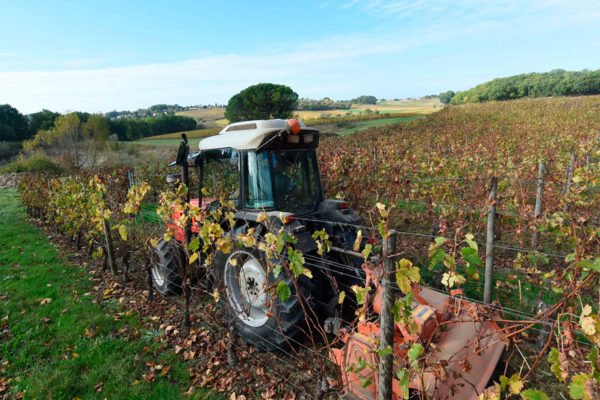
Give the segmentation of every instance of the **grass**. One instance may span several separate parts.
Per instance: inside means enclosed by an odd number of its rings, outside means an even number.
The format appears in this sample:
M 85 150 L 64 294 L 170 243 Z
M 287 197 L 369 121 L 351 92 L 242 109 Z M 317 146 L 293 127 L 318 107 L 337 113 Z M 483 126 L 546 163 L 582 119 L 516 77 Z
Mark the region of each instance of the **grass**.
M 116 299 L 96 299 L 90 274 L 86 266 L 75 266 L 66 261 L 55 246 L 50 243 L 42 231 L 24 221 L 24 210 L 19 204 L 16 189 L 0 190 L 0 298 L 0 389 L 7 381 L 9 395 L 19 398 L 88 399 L 170 399 L 185 398 L 183 392 L 189 385 L 189 376 L 186 363 L 145 330 L 141 321 L 134 314 L 121 310 Z M 172 367 L 164 377 L 157 373 L 155 382 L 147 382 L 143 376 L 150 373 L 147 361 Z M 220 398 L 205 392 L 195 392 L 199 398 Z
M 345 135 L 353 133 L 356 131 L 360 131 L 368 128 L 388 125 L 411 121 L 417 118 L 423 118 L 418 116 L 408 116 L 410 117 L 396 118 L 391 118 L 362 121 L 356 124 L 355 126 L 344 129 L 337 132 L 338 135 Z

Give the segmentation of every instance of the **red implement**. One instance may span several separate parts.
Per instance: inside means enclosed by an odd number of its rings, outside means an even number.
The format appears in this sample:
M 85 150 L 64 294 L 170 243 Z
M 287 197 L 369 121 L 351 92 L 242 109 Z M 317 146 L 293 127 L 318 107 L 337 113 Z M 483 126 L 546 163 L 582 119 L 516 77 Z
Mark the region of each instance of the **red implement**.
M 409 346 L 416 342 L 421 343 L 425 351 L 420 360 L 424 366 L 422 373 L 415 374 L 409 384 L 409 389 L 426 393 L 428 398 L 438 399 L 473 400 L 485 389 L 495 369 L 504 347 L 501 332 L 497 325 L 478 316 L 475 304 L 429 289 L 415 286 L 415 299 L 412 304 L 412 320 L 416 325 L 417 329 L 410 333 L 407 327 L 399 323 L 395 323 L 394 353 L 395 357 L 393 393 L 401 399 L 409 397 L 409 393 L 402 393 L 401 387 L 397 379 L 397 371 L 405 366 Z M 341 367 L 346 399 L 377 399 L 379 357 L 377 353 L 379 340 L 379 326 L 372 322 L 360 321 L 355 332 L 344 336 L 345 346 L 341 349 L 332 349 L 331 354 L 333 361 Z M 380 314 L 381 306 L 381 291 L 378 289 L 371 300 L 373 310 Z

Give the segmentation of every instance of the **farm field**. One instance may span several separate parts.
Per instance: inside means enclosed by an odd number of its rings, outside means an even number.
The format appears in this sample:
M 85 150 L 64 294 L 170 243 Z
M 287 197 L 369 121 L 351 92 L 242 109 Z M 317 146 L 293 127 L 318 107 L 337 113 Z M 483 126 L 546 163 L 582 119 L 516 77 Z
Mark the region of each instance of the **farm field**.
M 87 399 L 120 398 L 172 399 L 187 398 L 181 390 L 189 384 L 189 375 L 185 362 L 164 348 L 136 315 L 123 309 L 119 302 L 89 268 L 88 264 L 76 265 L 66 259 L 59 249 L 50 243 L 45 233 L 24 220 L 25 212 L 19 204 L 17 190 L 3 188 L 0 192 L 0 245 L 3 250 L 0 254 L 0 398 L 83 398 Z M 152 379 L 144 379 L 151 373 L 147 363 L 169 365 L 168 374 L 157 373 Z M 195 398 L 219 399 L 205 390 L 198 390 Z
M 219 121 L 224 119 L 225 108 L 221 107 L 217 107 L 213 108 L 203 108 L 194 110 L 182 111 L 176 113 L 176 115 L 187 116 L 193 118 L 197 121 L 206 125 L 215 124 L 221 124 Z
M 417 118 L 423 118 L 418 116 L 408 116 L 410 117 L 405 117 L 385 119 L 380 119 L 364 121 L 358 122 L 355 126 L 343 129 L 336 132 L 336 134 L 341 135 L 347 135 L 353 133 L 357 131 L 361 131 L 369 128 L 376 127 L 384 126 L 404 122 L 408 122 L 413 120 Z
M 406 117 L 384 118 L 379 117 L 375 119 L 351 121 L 351 120 L 337 121 L 333 119 L 310 120 L 309 122 L 319 122 L 320 124 L 316 126 L 324 133 L 331 133 L 345 135 L 353 132 L 356 130 L 363 130 L 370 127 L 381 126 L 403 122 L 407 122 L 419 117 L 412 115 Z M 202 129 L 191 131 L 173 133 L 145 138 L 134 142 L 137 144 L 159 146 L 178 146 L 181 141 L 181 134 L 185 133 L 189 140 L 190 148 L 197 148 L 200 141 L 203 138 L 217 134 L 222 128 L 211 128 L 209 129 Z
M 300 110 L 294 111 L 294 115 L 299 119 L 303 120 L 307 120 L 320 118 L 324 115 L 337 116 L 344 116 L 348 114 L 357 115 L 364 114 L 367 110 L 376 111 L 381 114 L 409 113 L 414 114 L 428 114 L 436 112 L 443 108 L 443 104 L 436 99 L 435 101 L 431 100 L 399 101 L 393 101 L 379 102 L 374 105 L 353 105 L 351 109 L 312 111 Z

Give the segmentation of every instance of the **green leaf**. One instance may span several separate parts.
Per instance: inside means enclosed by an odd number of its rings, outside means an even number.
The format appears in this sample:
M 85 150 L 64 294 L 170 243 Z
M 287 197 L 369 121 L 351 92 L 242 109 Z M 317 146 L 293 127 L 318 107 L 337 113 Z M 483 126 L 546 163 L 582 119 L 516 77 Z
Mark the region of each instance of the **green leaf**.
M 413 343 L 407 353 L 410 362 L 413 369 L 417 370 L 419 369 L 418 358 L 423 354 L 424 350 L 423 346 L 419 343 Z
M 282 302 L 284 302 L 288 300 L 291 296 L 291 291 L 288 285 L 286 284 L 282 281 L 280 281 L 277 286 L 276 290 L 280 297 Z
M 471 247 L 463 247 L 461 250 L 463 258 L 469 265 L 474 265 L 481 266 L 483 265 L 482 261 L 477 252 L 477 250 Z
M 386 355 L 391 354 L 393 353 L 393 349 L 389 346 L 388 347 L 384 349 L 380 349 L 378 353 L 378 354 L 380 357 Z
M 548 359 L 551 364 L 551 370 L 559 381 L 560 382 L 564 382 L 564 380 L 562 376 L 562 370 L 560 364 L 559 352 L 558 352 L 557 348 L 552 348 L 549 353 Z
M 436 237 L 435 240 L 435 246 L 438 247 L 442 246 L 445 243 L 446 239 L 445 237 Z
M 195 238 L 191 240 L 188 249 L 189 247 L 190 252 L 195 252 L 198 250 L 199 246 L 199 239 L 200 238 L 196 237 Z
M 507 385 L 508 385 L 510 392 L 514 394 L 519 394 L 521 390 L 523 387 L 523 383 L 519 375 L 515 373 L 515 374 L 512 375 L 510 379 L 504 376 L 500 377 L 501 388 L 503 392 L 505 390 Z
M 530 389 L 526 390 L 521 393 L 522 399 L 527 400 L 548 400 L 548 399 L 547 395 L 542 392 L 538 390 L 537 390 Z
M 371 288 L 369 286 L 365 287 L 362 287 L 358 285 L 353 285 L 352 288 L 356 295 L 357 301 L 359 305 L 360 305 L 364 304 L 367 295 Z
M 288 247 L 288 258 L 290 267 L 294 273 L 295 276 L 297 277 L 304 272 L 304 265 L 305 261 L 303 256 L 301 252 L 290 247 Z
M 572 398 L 576 400 L 582 399 L 587 400 L 591 400 L 587 395 L 585 385 L 586 381 L 590 379 L 588 375 L 584 373 L 579 373 L 573 377 L 571 382 L 569 385 L 569 392 Z
M 593 375 L 596 380 L 596 381 L 600 382 L 600 372 L 597 367 L 598 350 L 596 347 L 592 347 L 591 351 L 590 352 L 587 357 L 588 360 L 591 361 Z
M 402 395 L 404 398 L 408 398 L 409 388 L 410 379 L 410 375 L 407 369 L 403 368 L 398 371 L 397 376 L 399 385 L 402 392 Z
M 371 253 L 372 249 L 372 245 L 370 244 L 366 244 L 364 249 L 363 249 L 361 253 L 363 256 L 366 261 Z
M 436 249 L 432 251 L 431 251 L 429 256 L 430 258 L 430 263 L 429 268 L 430 270 L 434 268 L 435 266 L 443 261 L 446 255 L 446 253 L 441 249 Z

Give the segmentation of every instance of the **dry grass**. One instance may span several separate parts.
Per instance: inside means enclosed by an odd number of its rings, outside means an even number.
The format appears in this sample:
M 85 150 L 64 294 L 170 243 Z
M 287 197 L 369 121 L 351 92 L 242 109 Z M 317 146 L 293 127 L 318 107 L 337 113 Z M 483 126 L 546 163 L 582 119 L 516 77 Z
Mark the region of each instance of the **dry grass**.
M 409 101 L 411 100 L 397 101 L 381 102 L 375 105 L 353 105 L 351 109 L 311 111 L 299 110 L 293 113 L 299 119 L 303 120 L 318 119 L 328 114 L 332 116 L 361 115 L 368 109 L 374 112 L 377 111 L 381 114 L 399 114 L 403 113 L 418 114 L 429 114 L 441 110 L 444 106 L 437 100 L 419 100 Z

